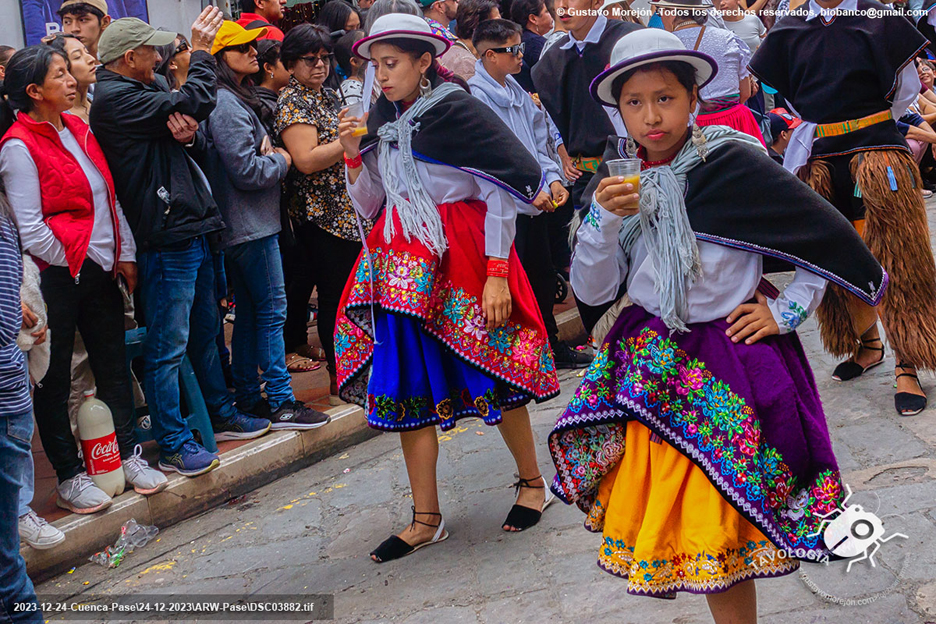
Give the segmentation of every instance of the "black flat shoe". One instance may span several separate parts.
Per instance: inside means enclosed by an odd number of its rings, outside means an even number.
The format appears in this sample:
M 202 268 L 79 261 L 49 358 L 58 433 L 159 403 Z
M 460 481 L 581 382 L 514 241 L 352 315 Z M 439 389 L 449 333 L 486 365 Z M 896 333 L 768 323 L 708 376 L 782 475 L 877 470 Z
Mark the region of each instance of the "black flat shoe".
M 506 526 L 513 527 L 514 530 L 503 529 L 510 533 L 521 532 L 536 525 L 540 520 L 544 511 L 556 499 L 551 491 L 546 488 L 544 480 L 541 475 L 532 479 L 524 479 L 520 478 L 514 485 L 517 495 L 522 487 L 533 489 L 545 489 L 543 509 L 539 510 L 516 504 L 512 507 L 506 519 L 502 524 L 502 528 Z M 543 480 L 543 485 L 534 485 L 535 481 Z
M 450 535 L 445 530 L 441 514 L 430 512 L 416 512 L 413 506 L 413 520 L 411 525 L 420 524 L 438 529 L 432 539 L 415 545 L 411 545 L 396 535 L 392 536 L 380 544 L 370 555 L 376 563 L 383 563 L 404 557 L 424 547 L 436 544 L 447 539 Z M 434 516 L 439 518 L 439 524 L 430 524 L 416 520 L 416 514 Z
M 927 406 L 927 397 L 915 394 L 904 392 L 899 392 L 894 395 L 895 407 L 899 415 L 906 417 L 916 415 L 922 412 Z M 922 387 L 919 383 L 918 376 L 913 373 L 899 373 L 896 378 L 905 377 L 913 377 L 922 391 Z M 914 369 L 915 367 L 898 363 L 895 368 L 906 369 Z
M 885 357 L 883 346 L 879 347 L 868 346 L 868 343 L 881 342 L 880 338 L 876 338 L 860 342 L 860 348 L 871 351 L 876 351 L 881 352 L 881 356 L 879 360 L 866 367 L 857 364 L 853 359 L 840 363 L 833 371 L 832 378 L 837 381 L 848 381 L 859 377 L 871 369 L 883 364 Z

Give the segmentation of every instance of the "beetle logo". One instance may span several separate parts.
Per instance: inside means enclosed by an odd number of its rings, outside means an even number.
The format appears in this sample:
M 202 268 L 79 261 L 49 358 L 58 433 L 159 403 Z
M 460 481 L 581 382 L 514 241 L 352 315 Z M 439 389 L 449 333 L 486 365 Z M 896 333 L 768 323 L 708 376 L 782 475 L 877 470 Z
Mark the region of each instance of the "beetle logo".
M 897 537 L 908 539 L 906 535 L 896 532 L 884 538 L 885 532 L 882 521 L 878 516 L 859 505 L 848 506 L 847 502 L 852 495 L 852 489 L 846 484 L 847 495 L 841 507 L 819 516 L 822 520 L 819 529 L 808 537 L 821 535 L 826 546 L 835 555 L 850 559 L 857 557 L 849 562 L 845 572 L 849 572 L 853 564 L 867 559 L 872 567 L 876 567 L 874 556 L 882 544 Z M 832 520 L 828 518 L 838 513 Z

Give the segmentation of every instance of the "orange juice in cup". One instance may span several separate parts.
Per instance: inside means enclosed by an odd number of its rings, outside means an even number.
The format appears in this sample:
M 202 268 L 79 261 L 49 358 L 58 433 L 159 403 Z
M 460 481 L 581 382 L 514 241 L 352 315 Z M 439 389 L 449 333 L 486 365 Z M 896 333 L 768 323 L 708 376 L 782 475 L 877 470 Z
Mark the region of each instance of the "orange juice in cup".
M 364 109 L 362 101 L 358 101 L 348 105 L 348 111 L 346 114 L 347 117 L 353 117 L 361 120 L 364 116 Z M 352 131 L 352 136 L 363 136 L 367 134 L 367 128 L 365 123 L 362 123 Z
M 613 177 L 619 176 L 624 178 L 623 184 L 633 184 L 633 192 L 639 194 L 640 186 L 640 172 L 641 160 L 638 158 L 626 158 L 607 161 L 609 175 Z

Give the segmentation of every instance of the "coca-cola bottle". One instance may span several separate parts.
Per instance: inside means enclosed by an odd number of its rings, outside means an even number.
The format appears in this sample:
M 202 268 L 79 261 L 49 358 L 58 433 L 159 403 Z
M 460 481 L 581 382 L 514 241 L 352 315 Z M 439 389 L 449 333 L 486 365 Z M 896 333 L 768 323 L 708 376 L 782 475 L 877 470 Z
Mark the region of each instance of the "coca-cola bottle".
M 108 495 L 114 497 L 122 493 L 125 486 L 125 477 L 122 465 L 111 412 L 105 403 L 95 398 L 94 390 L 86 390 L 84 394 L 85 400 L 79 409 L 77 416 L 78 429 L 87 472 L 94 484 Z

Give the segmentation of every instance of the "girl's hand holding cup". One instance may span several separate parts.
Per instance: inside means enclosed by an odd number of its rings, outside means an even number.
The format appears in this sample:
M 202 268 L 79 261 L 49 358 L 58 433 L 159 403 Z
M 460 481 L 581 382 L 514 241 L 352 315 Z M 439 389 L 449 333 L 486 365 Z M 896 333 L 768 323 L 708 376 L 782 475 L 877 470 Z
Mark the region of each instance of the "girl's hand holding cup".
M 611 212 L 620 216 L 630 216 L 638 213 L 639 207 L 639 189 L 640 159 L 621 159 L 608 161 L 609 176 L 601 180 L 594 196 L 599 205 Z
M 342 110 L 338 114 L 338 125 L 339 139 L 347 156 L 352 158 L 359 154 L 361 138 L 367 133 L 365 121 L 367 116 L 363 111 L 363 103 L 355 103 Z

